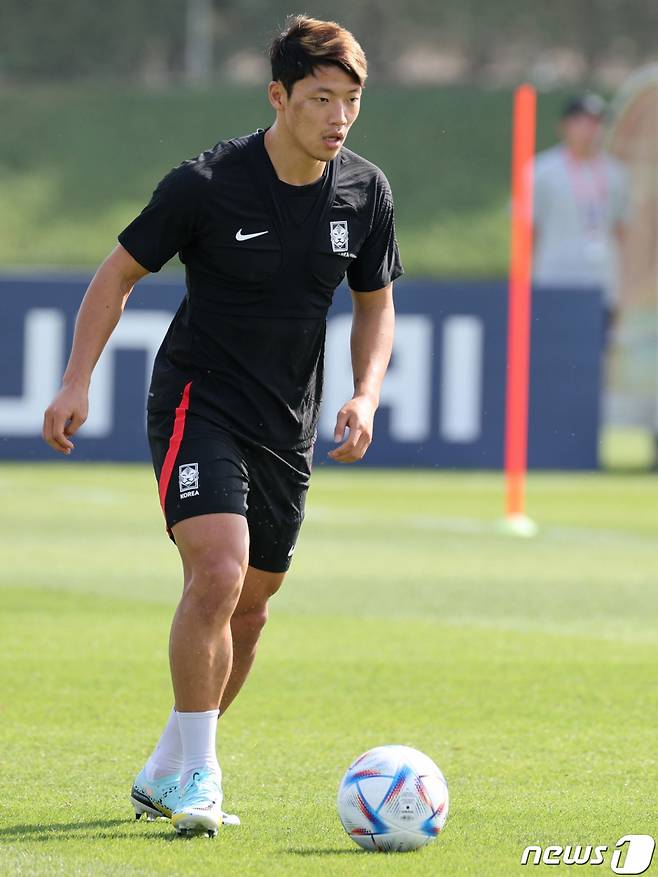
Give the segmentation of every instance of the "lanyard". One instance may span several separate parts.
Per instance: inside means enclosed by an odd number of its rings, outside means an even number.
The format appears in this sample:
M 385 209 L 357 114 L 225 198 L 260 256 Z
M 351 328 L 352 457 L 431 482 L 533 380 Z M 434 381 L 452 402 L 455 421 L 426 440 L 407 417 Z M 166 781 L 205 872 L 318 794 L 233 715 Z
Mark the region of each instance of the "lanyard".
M 583 227 L 588 234 L 599 233 L 603 229 L 608 193 L 603 160 L 599 156 L 595 161 L 587 162 L 578 162 L 565 150 L 565 160 L 571 187 Z

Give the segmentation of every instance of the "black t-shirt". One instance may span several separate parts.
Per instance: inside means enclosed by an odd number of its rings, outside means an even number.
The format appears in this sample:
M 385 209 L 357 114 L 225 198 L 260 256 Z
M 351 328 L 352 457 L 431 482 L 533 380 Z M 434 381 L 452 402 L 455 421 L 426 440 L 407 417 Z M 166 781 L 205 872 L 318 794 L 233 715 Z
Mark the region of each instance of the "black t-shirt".
M 296 227 L 302 226 L 309 219 L 316 204 L 318 197 L 321 193 L 325 182 L 326 171 L 323 176 L 312 184 L 299 186 L 293 185 L 277 180 L 275 191 L 278 199 L 285 202 L 285 210 L 291 223 Z
M 363 294 L 386 286 L 402 273 L 394 230 L 392 197 L 387 179 L 377 167 L 345 148 L 328 164 L 322 177 L 310 186 L 289 186 L 278 179 L 264 145 L 264 131 L 243 138 L 224 142 L 175 168 L 161 181 L 144 211 L 119 235 L 119 242 L 144 268 L 156 273 L 177 252 L 185 266 L 187 291 L 156 359 L 149 405 L 154 409 L 166 395 L 162 386 L 168 363 L 201 378 L 193 386 L 190 404 L 203 415 L 247 439 L 272 448 L 308 448 L 314 438 L 321 395 L 326 314 L 334 292 L 347 272 L 350 288 Z

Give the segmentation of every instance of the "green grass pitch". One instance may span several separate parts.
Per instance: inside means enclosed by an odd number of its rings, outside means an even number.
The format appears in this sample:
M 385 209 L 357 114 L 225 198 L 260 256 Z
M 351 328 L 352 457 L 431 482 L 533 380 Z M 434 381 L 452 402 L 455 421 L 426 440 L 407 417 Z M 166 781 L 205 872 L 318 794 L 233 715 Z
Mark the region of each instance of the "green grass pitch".
M 60 463 L 0 466 L 3 554 L 0 587 L 0 874 L 7 875 L 240 877 L 244 875 L 410 875 L 477 875 L 483 877 L 566 871 L 565 866 L 521 868 L 519 858 L 526 844 L 604 844 L 611 847 L 623 834 L 656 832 L 656 721 L 658 717 L 658 479 L 630 474 L 532 475 L 528 485 L 529 513 L 541 524 L 538 538 L 518 541 L 495 531 L 503 495 L 500 475 L 317 469 L 311 489 L 308 516 L 291 574 L 273 605 L 256 668 L 240 699 L 219 723 L 218 748 L 225 775 L 226 806 L 242 815 L 242 828 L 222 830 L 215 841 L 177 839 L 168 823 L 135 822 L 128 799 L 131 781 L 154 743 L 171 704 L 166 655 L 168 628 L 180 585 L 177 554 L 164 535 L 152 476 L 146 466 L 107 467 Z M 442 837 L 417 854 L 365 854 L 346 837 L 335 815 L 335 795 L 340 776 L 354 756 L 373 745 L 404 742 L 427 752 L 444 769 L 451 791 L 451 812 Z

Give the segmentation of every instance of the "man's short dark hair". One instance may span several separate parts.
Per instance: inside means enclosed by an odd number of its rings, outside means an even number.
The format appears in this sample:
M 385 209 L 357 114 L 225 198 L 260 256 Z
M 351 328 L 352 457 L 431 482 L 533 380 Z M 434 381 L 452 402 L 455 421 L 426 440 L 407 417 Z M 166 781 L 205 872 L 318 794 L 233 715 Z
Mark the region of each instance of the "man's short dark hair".
M 603 119 L 606 113 L 606 103 L 604 99 L 597 94 L 590 92 L 586 92 L 582 94 L 573 96 L 567 100 L 562 109 L 561 118 L 564 119 L 579 115 L 587 115 L 594 118 Z
M 304 15 L 295 15 L 288 19 L 283 31 L 276 36 L 271 44 L 269 54 L 272 71 L 272 79 L 281 82 L 290 96 L 294 83 L 313 73 L 316 67 L 326 65 L 335 65 L 345 71 L 358 85 L 364 86 L 367 75 L 367 61 L 362 48 L 350 32 L 335 22 L 318 20 Z

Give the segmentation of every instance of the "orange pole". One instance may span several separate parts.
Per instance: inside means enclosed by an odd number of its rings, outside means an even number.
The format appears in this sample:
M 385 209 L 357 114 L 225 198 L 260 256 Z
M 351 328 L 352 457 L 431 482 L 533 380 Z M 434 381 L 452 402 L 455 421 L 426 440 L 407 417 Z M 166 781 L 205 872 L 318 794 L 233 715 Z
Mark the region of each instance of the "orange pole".
M 506 512 L 508 516 L 524 514 L 524 494 L 527 463 L 528 409 L 530 351 L 532 246 L 533 164 L 535 148 L 536 113 L 536 92 L 531 85 L 521 85 L 515 92 L 514 107 L 512 162 L 512 198 L 508 330 L 505 465 L 507 488 Z

